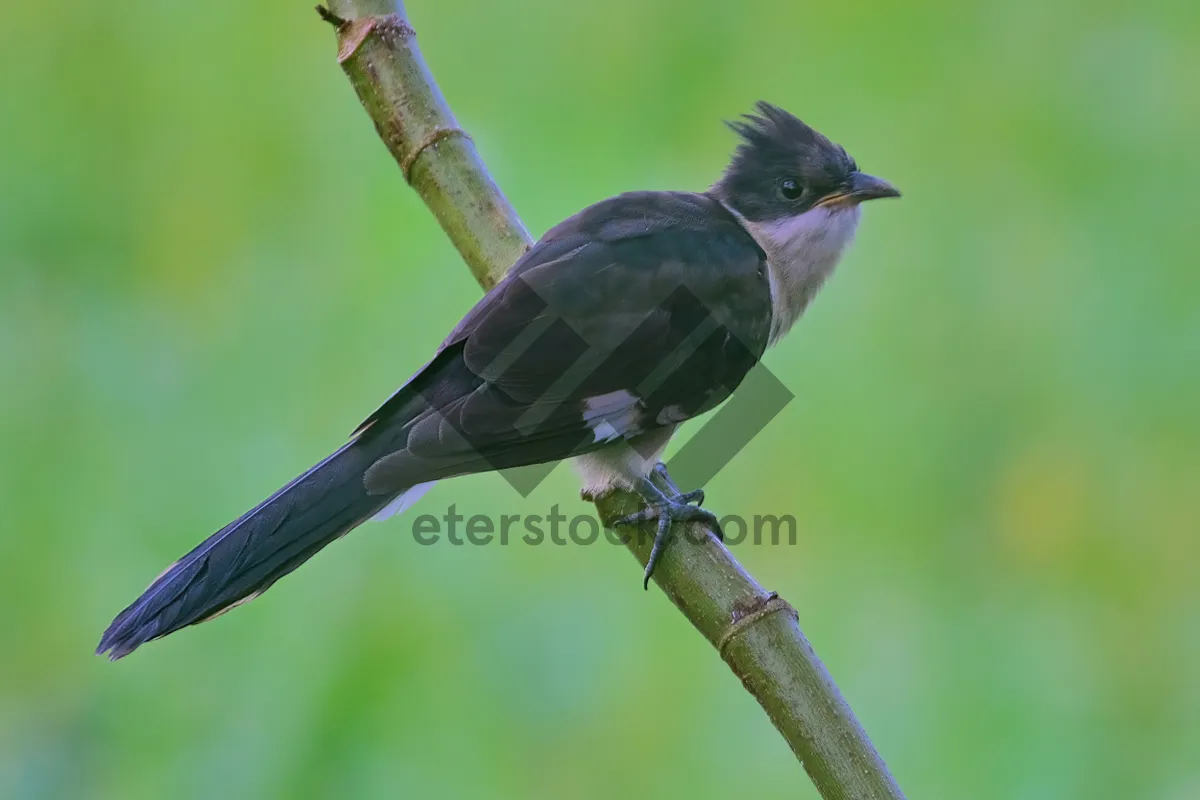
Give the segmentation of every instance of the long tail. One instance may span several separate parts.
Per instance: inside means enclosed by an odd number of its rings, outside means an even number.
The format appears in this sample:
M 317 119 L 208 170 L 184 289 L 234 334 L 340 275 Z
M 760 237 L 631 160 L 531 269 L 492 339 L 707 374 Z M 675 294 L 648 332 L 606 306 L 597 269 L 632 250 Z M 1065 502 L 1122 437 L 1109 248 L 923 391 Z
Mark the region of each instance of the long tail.
M 326 545 L 382 510 L 389 510 L 397 496 L 372 496 L 364 489 L 363 474 L 378 454 L 360 440 L 350 442 L 263 502 L 213 535 L 161 574 L 136 601 L 119 614 L 105 632 L 96 653 L 108 652 L 111 660 L 123 657 L 147 641 L 163 637 L 186 626 L 205 621 L 260 595 L 280 578 L 295 569 Z

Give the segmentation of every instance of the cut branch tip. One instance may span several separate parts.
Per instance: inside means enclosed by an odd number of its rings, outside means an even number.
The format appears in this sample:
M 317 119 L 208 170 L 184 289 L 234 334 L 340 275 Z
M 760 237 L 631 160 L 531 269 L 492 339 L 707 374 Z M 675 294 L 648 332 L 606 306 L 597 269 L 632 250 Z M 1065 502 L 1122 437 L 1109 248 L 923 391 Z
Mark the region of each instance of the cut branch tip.
M 325 6 L 321 5 L 316 5 L 315 10 L 322 20 L 339 29 L 348 24 L 347 20 L 335 14 Z

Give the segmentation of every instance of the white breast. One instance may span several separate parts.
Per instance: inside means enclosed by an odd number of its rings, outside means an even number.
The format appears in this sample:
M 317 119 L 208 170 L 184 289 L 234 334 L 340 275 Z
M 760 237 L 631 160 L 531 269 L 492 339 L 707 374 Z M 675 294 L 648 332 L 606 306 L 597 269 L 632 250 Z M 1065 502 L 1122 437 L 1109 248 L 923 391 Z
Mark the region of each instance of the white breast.
M 859 205 L 835 207 L 817 207 L 797 216 L 781 220 L 756 223 L 742 219 L 743 224 L 767 254 L 773 313 L 769 344 L 773 346 L 797 321 L 835 267 L 844 251 L 853 239 L 860 217 Z

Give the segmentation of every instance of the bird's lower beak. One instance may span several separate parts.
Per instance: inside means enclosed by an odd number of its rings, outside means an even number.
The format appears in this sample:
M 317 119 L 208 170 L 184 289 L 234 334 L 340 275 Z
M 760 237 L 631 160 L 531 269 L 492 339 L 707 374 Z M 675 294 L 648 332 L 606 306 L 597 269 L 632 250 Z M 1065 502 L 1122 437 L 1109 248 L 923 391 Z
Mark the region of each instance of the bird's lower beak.
M 838 206 L 855 205 L 867 200 L 902 196 L 900 191 L 888 182 L 880 178 L 861 172 L 855 172 L 846 186 L 841 190 L 822 199 L 817 205 L 822 206 Z

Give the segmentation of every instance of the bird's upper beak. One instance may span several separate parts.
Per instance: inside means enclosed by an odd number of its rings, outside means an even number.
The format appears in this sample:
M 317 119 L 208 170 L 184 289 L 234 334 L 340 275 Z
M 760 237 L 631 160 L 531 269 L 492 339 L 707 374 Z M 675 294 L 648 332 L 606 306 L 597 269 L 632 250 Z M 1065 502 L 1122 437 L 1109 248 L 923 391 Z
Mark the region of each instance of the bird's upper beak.
M 855 205 L 867 200 L 902 196 L 900 191 L 888 182 L 880 178 L 861 172 L 854 172 L 846 185 L 819 201 L 817 206 L 844 206 Z

